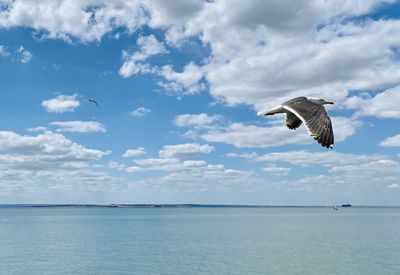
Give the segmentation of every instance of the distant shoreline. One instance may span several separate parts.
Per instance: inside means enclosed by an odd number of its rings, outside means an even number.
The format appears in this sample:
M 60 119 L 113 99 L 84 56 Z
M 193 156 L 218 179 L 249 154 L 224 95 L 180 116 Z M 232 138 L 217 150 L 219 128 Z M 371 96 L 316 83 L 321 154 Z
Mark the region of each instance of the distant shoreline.
M 328 208 L 333 207 L 330 205 L 305 206 L 287 205 L 234 205 L 212 204 L 0 204 L 0 208 L 75 208 L 79 207 L 84 208 Z M 352 208 L 400 208 L 400 206 L 380 206 L 358 205 L 352 205 Z M 342 208 L 342 206 L 337 206 L 338 208 Z

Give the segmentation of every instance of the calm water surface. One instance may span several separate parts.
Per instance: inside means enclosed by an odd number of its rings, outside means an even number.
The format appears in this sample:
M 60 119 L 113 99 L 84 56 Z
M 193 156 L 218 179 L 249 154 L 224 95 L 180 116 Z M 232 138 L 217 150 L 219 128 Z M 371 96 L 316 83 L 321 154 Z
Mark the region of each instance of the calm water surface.
M 396 274 L 400 274 L 400 208 L 347 208 L 334 212 L 327 208 L 78 208 L 0 208 L 0 274 Z

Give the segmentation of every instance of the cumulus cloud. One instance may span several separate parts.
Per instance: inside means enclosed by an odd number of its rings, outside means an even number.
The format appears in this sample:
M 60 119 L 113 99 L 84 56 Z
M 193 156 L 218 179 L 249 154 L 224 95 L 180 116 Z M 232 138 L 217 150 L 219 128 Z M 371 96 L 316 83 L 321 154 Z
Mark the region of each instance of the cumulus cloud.
M 149 63 L 144 63 L 149 57 L 160 54 L 166 53 L 168 52 L 163 44 L 157 40 L 157 39 L 153 34 L 148 36 L 140 36 L 137 40 L 138 51 L 130 55 L 127 51 L 123 51 L 122 54 L 124 62 L 119 71 L 120 75 L 126 78 L 139 73 L 148 73 L 153 71 Z
M 182 160 L 175 158 L 149 158 L 147 159 L 143 159 L 135 160 L 135 163 L 144 170 L 151 170 L 167 172 L 168 174 L 157 179 L 158 182 L 185 182 L 185 183 L 202 181 L 215 182 L 222 182 L 243 181 L 248 180 L 252 173 L 247 171 L 226 168 L 223 164 L 210 164 L 202 160 Z
M 206 154 L 211 153 L 215 149 L 214 147 L 207 144 L 203 144 L 203 145 L 196 143 L 185 143 L 187 144 L 168 145 L 164 146 L 159 152 L 159 156 L 162 158 L 180 158 L 189 156 L 197 154 Z
M 278 146 L 290 143 L 299 144 L 299 143 L 303 144 L 312 143 L 305 130 L 304 129 L 299 131 L 288 131 L 285 126 L 261 127 L 254 125 L 249 125 L 241 123 L 232 123 L 225 128 L 213 130 L 211 130 L 201 135 L 201 138 L 209 142 L 219 142 L 233 145 L 238 148 L 249 147 L 263 147 Z
M 215 148 L 206 144 L 186 143 L 188 144 L 165 145 L 159 152 L 159 157 L 152 157 L 137 159 L 134 160 L 136 166 L 127 167 L 125 170 L 130 173 L 135 173 L 149 170 L 166 172 L 168 174 L 157 179 L 157 181 L 163 182 L 172 180 L 172 178 L 179 180 L 187 179 L 192 181 L 193 177 L 202 176 L 210 178 L 212 173 L 217 173 L 221 178 L 223 174 L 229 175 L 236 173 L 231 171 L 231 172 L 222 165 L 209 164 L 202 160 L 192 160 L 186 158 L 199 154 L 207 154 L 213 151 Z M 145 153 L 143 148 L 141 147 L 135 149 L 127 150 L 123 157 L 135 157 Z M 242 175 L 246 174 L 244 171 Z
M 142 147 L 137 147 L 139 148 L 132 149 L 128 149 L 123 155 L 123 157 L 136 157 L 146 154 L 146 152 L 144 148 Z
M 130 113 L 132 116 L 137 117 L 143 117 L 151 113 L 151 110 L 147 108 L 143 107 L 140 107 Z
M 290 151 L 286 152 L 282 152 L 268 153 L 263 155 L 253 154 L 247 154 L 240 156 L 254 161 L 265 162 L 284 162 L 300 166 L 310 166 L 315 165 L 328 167 L 343 166 L 356 165 L 362 163 L 367 163 L 377 161 L 384 159 L 384 157 L 379 155 L 366 155 L 350 154 L 333 151 L 320 152 L 298 151 Z
M 60 134 L 48 131 L 34 135 L 21 135 L 17 133 L 8 131 L 0 131 L 0 178 L 4 181 L 16 180 L 17 182 L 24 181 L 30 181 L 45 177 L 50 178 L 59 182 L 92 182 L 110 180 L 111 177 L 102 172 L 95 171 L 91 167 L 91 163 L 100 159 L 104 156 L 109 154 L 109 152 L 86 148 L 85 146 L 75 143 Z M 10 173 L 16 176 L 10 179 Z
M 35 3 L 25 0 L 7 2 L 0 13 L 0 27 L 6 28 L 20 26 L 33 28 L 45 38 L 59 38 L 69 41 L 74 38 L 84 42 L 99 41 L 105 34 L 122 29 L 132 33 L 144 25 L 165 31 L 166 42 L 172 47 L 177 46 L 184 40 L 200 39 L 204 48 L 211 54 L 198 65 L 190 61 L 179 72 L 169 65 L 154 67 L 145 61 L 154 54 L 167 53 L 163 41 L 158 41 L 153 35 L 138 38 L 138 51 L 134 53 L 123 52 L 124 63 L 119 72 L 124 78 L 139 73 L 154 73 L 159 79 L 158 84 L 167 90 L 168 94 L 195 94 L 207 87 L 214 98 L 229 105 L 247 104 L 259 111 L 298 95 L 315 96 L 343 102 L 350 91 L 383 90 L 398 86 L 400 82 L 400 72 L 396 50 L 400 44 L 398 33 L 400 29 L 400 21 L 395 19 L 383 19 L 363 18 L 384 4 L 395 3 L 390 0 L 371 0 L 359 2 L 346 0 L 330 1 L 272 1 L 252 0 L 242 4 L 232 0 L 210 1 L 194 1 L 182 0 L 167 4 L 158 1 L 75 1 L 69 0 Z
M 10 55 L 9 51 L 8 51 L 6 46 L 2 45 L 0 45 L 0 57 L 6 57 Z
M 125 165 L 124 164 L 113 161 L 112 161 L 108 163 L 108 167 L 112 169 L 118 170 L 122 170 L 125 169 Z
M 158 28 L 168 26 L 179 25 L 185 23 L 189 19 L 195 15 L 196 13 L 200 12 L 204 5 L 204 1 L 200 0 L 181 0 L 175 1 L 168 3 L 162 0 L 156 0 L 154 1 L 149 1 L 149 9 L 151 13 L 151 17 L 150 26 Z
M 279 146 L 287 144 L 309 144 L 314 142 L 314 141 L 303 126 L 295 131 L 288 130 L 283 121 L 282 124 L 267 127 L 263 127 L 241 123 L 230 123 L 229 125 L 216 127 L 205 132 L 199 134 L 201 138 L 209 142 L 220 142 L 233 145 L 238 148 L 249 147 L 268 147 Z M 355 133 L 356 127 L 361 123 L 344 117 L 332 117 L 335 136 L 335 141 L 339 142 L 344 140 Z
M 159 156 L 139 159 L 135 159 L 134 161 L 137 166 L 128 167 L 125 171 L 133 173 L 144 171 L 158 171 L 166 173 L 165 175 L 151 179 L 151 182 L 163 183 L 170 182 L 183 182 L 187 183 L 200 182 L 211 182 L 215 183 L 224 182 L 239 182 L 247 180 L 251 177 L 252 173 L 248 171 L 227 168 L 222 164 L 211 164 L 203 160 L 193 159 L 189 158 L 198 154 L 206 154 L 213 151 L 215 148 L 206 144 L 186 143 L 188 144 L 165 145 L 159 152 Z
M 396 161 L 389 159 L 382 158 L 382 159 L 370 161 L 365 163 L 360 163 L 351 165 L 339 166 L 335 166 L 330 169 L 331 172 L 342 173 L 346 173 L 364 175 L 368 175 L 372 176 L 378 174 L 386 174 L 393 173 L 400 174 L 400 163 Z
M 37 126 L 39 127 L 28 128 L 26 129 L 30 132 L 42 132 L 47 131 L 47 128 L 43 126 Z
M 379 93 L 372 97 L 368 93 L 364 93 L 360 95 L 351 97 L 346 100 L 344 104 L 347 108 L 356 109 L 356 116 L 375 116 L 383 118 L 400 118 L 400 109 L 397 102 L 400 102 L 400 86 L 397 86 Z
M 382 186 L 383 181 L 384 183 L 392 182 L 397 180 L 400 172 L 400 162 L 391 159 L 384 155 L 370 154 L 354 154 L 331 151 L 320 152 L 300 151 L 289 151 L 285 152 L 276 152 L 264 154 L 250 153 L 237 154 L 232 152 L 228 157 L 243 158 L 253 163 L 268 163 L 266 167 L 260 169 L 270 173 L 277 172 L 285 173 L 300 168 L 303 174 L 308 169 L 322 173 L 317 176 L 305 174 L 293 181 L 283 180 L 280 184 L 299 190 L 304 190 L 305 187 L 310 188 L 326 187 L 340 185 L 353 186 L 363 184 L 369 185 L 374 184 Z M 289 170 L 281 169 L 283 162 L 292 166 Z
M 147 158 L 143 159 L 139 159 L 135 160 L 135 163 L 148 169 L 154 170 L 169 171 L 180 169 L 181 165 L 181 163 L 178 159 L 172 158 Z
M 287 175 L 290 171 L 292 169 L 285 167 L 280 167 L 273 165 L 271 166 L 263 167 L 261 170 L 267 173 L 275 175 Z
M 29 63 L 33 57 L 32 53 L 27 50 L 22 46 L 20 46 L 17 50 L 18 55 L 19 53 L 19 59 L 21 63 Z
M 36 136 L 25 136 L 12 132 L 4 131 L 0 131 L 0 152 L 6 154 L 11 153 L 16 154 L 39 155 L 45 159 L 52 160 L 61 160 L 65 159 L 72 160 L 97 160 L 108 153 L 97 150 L 88 149 L 67 139 L 62 135 L 47 131 Z
M 178 96 L 195 94 L 205 89 L 206 86 L 203 80 L 204 76 L 204 69 L 191 62 L 185 65 L 181 72 L 175 71 L 171 65 L 165 65 L 161 67 L 153 66 L 149 63 L 144 62 L 151 56 L 159 54 L 167 53 L 167 51 L 162 43 L 157 40 L 153 34 L 145 38 L 143 36 L 139 37 L 137 44 L 140 46 L 140 50 L 130 55 L 130 54 L 124 50 L 122 54 L 124 62 L 119 71 L 120 75 L 126 78 L 141 73 L 150 73 L 159 77 L 157 84 L 161 87 L 166 90 L 168 95 L 178 95 Z
M 0 45 L 0 57 L 2 57 L 4 58 L 12 56 L 13 59 L 15 59 L 24 64 L 28 63 L 32 60 L 33 56 L 33 54 L 22 46 L 17 47 L 14 52 L 10 52 L 8 47 L 4 45 Z
M 42 106 L 44 107 L 47 112 L 54 113 L 72 112 L 81 105 L 77 98 L 78 94 L 73 94 L 75 95 L 59 95 L 56 97 L 51 99 L 45 100 L 42 102 Z
M 142 172 L 144 169 L 142 167 L 134 166 L 129 166 L 131 167 L 127 167 L 126 170 L 128 173 L 133 173 Z
M 169 94 L 176 95 L 189 95 L 196 94 L 201 91 L 205 89 L 206 86 L 204 82 L 201 81 L 204 76 L 204 70 L 192 62 L 184 66 L 182 72 L 178 72 L 173 69 L 171 65 L 166 65 L 161 68 L 156 70 L 156 73 L 162 77 L 162 80 L 158 81 L 158 85 L 164 88 Z
M 241 170 L 233 169 L 227 169 L 224 165 L 220 164 L 218 165 L 206 164 L 206 165 L 199 167 L 189 169 L 185 166 L 186 170 L 182 169 L 178 171 L 173 172 L 161 178 L 163 181 L 172 182 L 205 182 L 203 181 L 216 183 L 223 182 L 230 182 L 228 183 L 237 182 L 244 182 L 248 181 L 252 174 L 251 172 Z
M 0 11 L 0 27 L 8 28 L 21 26 L 32 28 L 39 32 L 42 38 L 56 38 L 71 42 L 74 37 L 84 42 L 99 41 L 106 34 L 117 28 L 123 27 L 132 33 L 149 20 L 145 8 L 145 1 L 85 1 L 73 0 L 33 2 L 28 0 L 19 0 L 17 1 L 7 1 L 4 6 Z
M 258 125 L 235 122 L 226 123 L 221 115 L 208 116 L 207 114 L 202 113 L 197 115 L 185 114 L 177 116 L 174 121 L 177 126 L 182 127 L 191 127 L 193 128 L 184 134 L 185 137 L 194 139 L 201 138 L 209 142 L 219 142 L 233 145 L 238 148 L 251 147 L 268 147 L 279 146 L 287 144 L 310 144 L 314 142 L 304 126 L 294 131 L 289 130 L 285 125 L 284 120 L 284 116 L 277 116 L 276 119 L 265 120 L 272 125 L 266 127 L 262 127 Z M 335 136 L 335 142 L 340 142 L 355 134 L 357 128 L 362 125 L 361 121 L 343 117 L 331 117 Z
M 139 52 L 135 52 L 131 57 L 133 60 L 137 61 L 141 61 L 145 60 L 149 57 L 155 55 L 164 53 L 168 53 L 164 45 L 159 41 L 157 39 L 154 35 L 150 35 L 148 36 L 139 36 L 137 40 L 137 44 L 140 50 Z
M 387 185 L 387 188 L 392 189 L 400 189 L 400 184 L 398 184 L 394 183 L 394 184 Z
M 216 115 L 210 116 L 204 113 L 199 113 L 201 114 L 185 114 L 179 115 L 175 118 L 174 122 L 176 126 L 183 127 L 205 128 L 212 126 L 215 123 L 223 119 L 221 115 Z
M 201 34 L 202 41 L 211 47 L 212 57 L 206 68 L 206 78 L 210 84 L 210 94 L 232 105 L 244 103 L 255 106 L 258 110 L 276 105 L 284 100 L 299 95 L 318 96 L 336 100 L 343 100 L 350 89 L 355 90 L 389 87 L 399 81 L 398 65 L 392 50 L 394 46 L 399 45 L 400 40 L 392 37 L 398 31 L 400 24 L 395 20 L 383 20 L 355 22 L 341 19 L 367 13 L 380 4 L 374 1 L 362 4 L 346 1 L 340 1 L 335 4 L 329 2 L 311 1 L 306 3 L 302 2 L 293 5 L 286 1 L 273 2 L 255 1 L 232 5 L 230 1 L 217 1 L 208 4 L 199 14 L 185 25 L 184 35 Z M 219 24 L 206 24 L 218 20 Z
M 49 124 L 53 126 L 60 127 L 55 131 L 60 132 L 77 132 L 81 133 L 94 132 L 106 132 L 106 130 L 102 124 L 98 122 L 94 121 L 54 121 L 56 122 L 52 122 Z
M 400 134 L 396 135 L 391 137 L 389 137 L 382 141 L 379 145 L 385 147 L 400 147 Z

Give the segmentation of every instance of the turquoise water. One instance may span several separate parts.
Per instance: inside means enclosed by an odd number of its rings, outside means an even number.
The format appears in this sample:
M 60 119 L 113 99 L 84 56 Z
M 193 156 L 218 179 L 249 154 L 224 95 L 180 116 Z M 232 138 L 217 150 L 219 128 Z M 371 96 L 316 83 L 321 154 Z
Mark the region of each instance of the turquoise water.
M 0 274 L 400 274 L 400 208 L 347 208 L 334 212 L 327 208 L 76 208 L 0 208 Z

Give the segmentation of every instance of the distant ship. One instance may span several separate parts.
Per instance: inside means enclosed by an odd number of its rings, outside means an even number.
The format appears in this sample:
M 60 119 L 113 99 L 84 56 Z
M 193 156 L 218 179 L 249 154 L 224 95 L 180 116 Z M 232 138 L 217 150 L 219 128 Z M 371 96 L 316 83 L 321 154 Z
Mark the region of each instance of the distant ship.
M 351 207 L 353 205 L 349 204 L 343 204 L 342 207 Z

